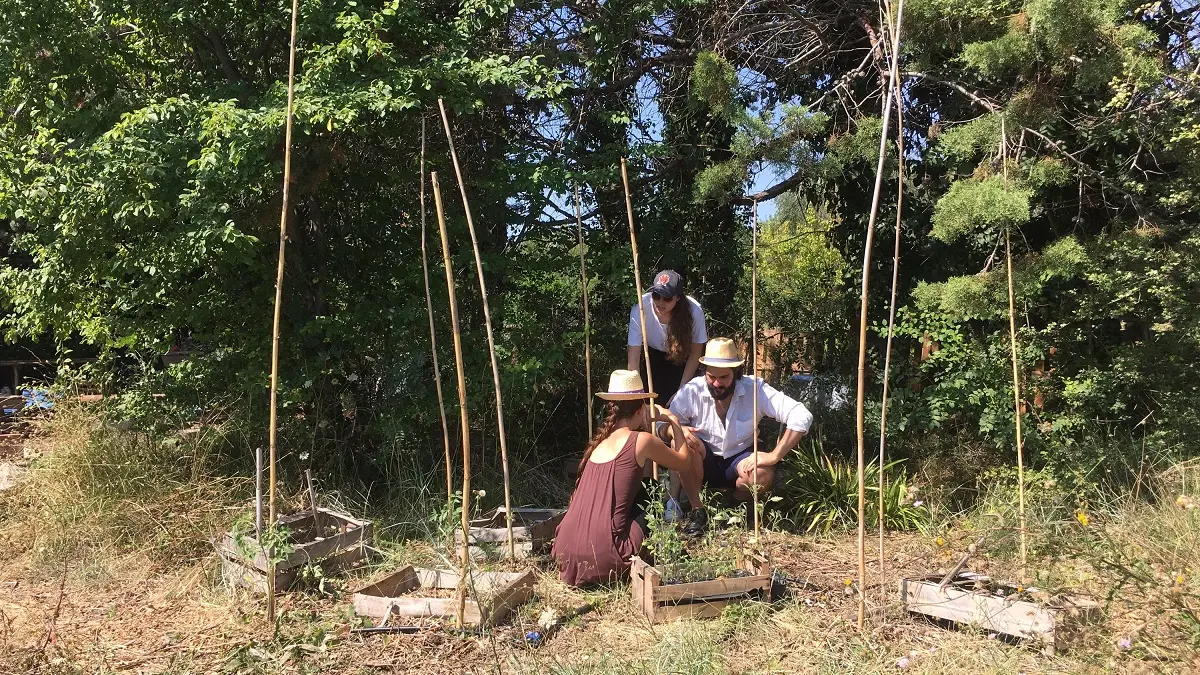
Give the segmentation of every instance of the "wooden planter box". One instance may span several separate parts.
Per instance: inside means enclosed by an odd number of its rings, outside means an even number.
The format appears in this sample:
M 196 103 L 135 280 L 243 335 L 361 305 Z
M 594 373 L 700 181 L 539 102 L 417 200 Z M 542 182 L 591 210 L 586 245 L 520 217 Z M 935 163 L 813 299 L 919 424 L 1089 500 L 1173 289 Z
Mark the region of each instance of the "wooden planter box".
M 515 557 L 521 559 L 540 554 L 548 549 L 558 527 L 566 513 L 565 509 L 513 508 L 513 533 Z M 484 558 L 505 557 L 507 553 L 506 509 L 499 507 L 480 518 L 470 521 L 470 552 L 473 557 Z M 462 532 L 459 528 L 455 533 L 455 541 L 459 547 L 462 543 Z
M 1017 593 L 1016 585 L 991 581 L 988 577 L 971 573 L 961 573 L 940 589 L 941 575 L 900 580 L 901 599 L 908 612 L 975 627 L 1014 638 L 1032 640 L 1041 644 L 1045 652 L 1051 655 L 1065 644 L 1080 625 L 1098 616 L 1099 608 L 1097 603 L 1086 598 L 1060 597 L 1047 604 L 1018 598 L 1029 596 Z
M 772 571 L 766 560 L 753 556 L 743 556 L 740 567 L 747 572 L 746 576 L 723 578 L 697 582 L 665 584 L 659 571 L 636 556 L 632 558 L 631 589 L 634 603 L 652 623 L 679 618 L 710 618 L 719 616 L 727 605 L 747 599 L 771 600 Z
M 293 550 L 289 556 L 275 566 L 275 592 L 287 590 L 296 580 L 305 565 L 318 565 L 326 572 L 332 572 L 353 564 L 365 557 L 365 547 L 372 543 L 372 524 L 329 509 L 317 508 L 316 518 L 311 510 L 279 517 L 276 524 L 290 530 Z M 227 583 L 265 593 L 267 589 L 268 558 L 253 535 L 246 536 L 240 549 L 232 534 L 226 534 L 217 547 L 222 563 L 222 574 Z M 248 552 L 254 554 L 252 559 L 247 557 Z
M 449 570 L 429 569 L 407 566 L 397 572 L 353 593 L 352 602 L 356 614 L 379 620 L 393 614 L 403 617 L 420 618 L 454 619 L 458 606 L 456 597 L 422 597 L 421 592 L 435 590 L 445 591 L 457 588 L 459 577 L 457 572 Z M 516 573 L 494 572 L 473 572 L 468 579 L 464 623 L 473 626 L 491 626 L 503 622 L 514 609 L 530 599 L 536 579 L 532 571 Z

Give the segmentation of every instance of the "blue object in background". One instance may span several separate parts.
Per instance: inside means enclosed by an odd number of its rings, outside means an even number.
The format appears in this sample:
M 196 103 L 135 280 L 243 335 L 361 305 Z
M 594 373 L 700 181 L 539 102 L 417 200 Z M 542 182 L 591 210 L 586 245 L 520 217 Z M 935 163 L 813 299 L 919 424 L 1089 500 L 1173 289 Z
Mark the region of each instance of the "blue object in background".
M 525 634 L 525 639 L 528 644 L 535 647 L 540 646 L 543 636 L 539 631 L 531 631 Z
M 49 409 L 54 406 L 54 402 L 49 398 L 49 394 L 46 390 L 38 389 L 23 389 L 20 394 L 25 400 L 25 408 L 36 407 L 43 409 Z

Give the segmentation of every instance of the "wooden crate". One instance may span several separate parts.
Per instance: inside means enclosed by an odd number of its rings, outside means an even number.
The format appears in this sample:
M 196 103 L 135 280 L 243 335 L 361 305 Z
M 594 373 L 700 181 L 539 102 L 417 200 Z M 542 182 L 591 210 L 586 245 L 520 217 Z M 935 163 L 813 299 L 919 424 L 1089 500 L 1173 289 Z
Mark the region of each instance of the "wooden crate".
M 1067 642 L 1080 625 L 1098 616 L 1100 608 L 1096 602 L 1084 598 L 1060 597 L 1046 603 L 1029 600 L 1029 593 L 1037 593 L 1036 589 L 1028 589 L 1021 595 L 1014 584 L 994 582 L 988 577 L 971 573 L 960 573 L 944 587 L 940 587 L 942 575 L 903 579 L 900 583 L 901 600 L 908 612 L 978 628 L 1015 638 L 1037 641 L 1049 655 Z
M 370 546 L 373 540 L 372 523 L 329 509 L 318 508 L 315 518 L 312 510 L 283 516 L 277 519 L 278 526 L 289 528 L 293 550 L 289 556 L 275 566 L 275 592 L 287 590 L 297 579 L 302 568 L 307 565 L 318 565 L 326 572 L 333 572 L 353 564 L 365 557 L 365 547 Z M 222 563 L 222 574 L 227 583 L 265 593 L 267 589 L 268 560 L 262 548 L 252 534 L 243 539 L 241 547 L 231 534 L 226 534 L 217 547 Z
M 397 572 L 353 593 L 352 602 L 356 614 L 380 620 L 392 613 L 402 617 L 454 619 L 457 609 L 457 598 L 421 597 L 421 591 L 432 589 L 448 590 L 458 588 L 459 573 L 449 570 L 429 569 L 406 566 Z M 536 579 L 531 570 L 517 573 L 495 572 L 472 572 L 468 580 L 464 619 L 465 624 L 475 626 L 489 626 L 502 623 L 514 609 L 530 599 Z
M 659 571 L 636 556 L 632 558 L 631 575 L 631 589 L 634 603 L 652 623 L 679 618 L 710 618 L 719 616 L 727 605 L 746 599 L 759 599 L 770 601 L 772 589 L 772 571 L 766 560 L 756 556 L 744 555 L 740 564 L 742 569 L 750 573 L 746 576 L 714 579 L 700 582 L 665 584 Z
M 565 509 L 525 508 L 513 508 L 513 534 L 515 558 L 521 559 L 540 554 L 548 550 L 558 527 L 566 513 Z M 507 553 L 506 509 L 500 507 L 470 522 L 470 543 L 471 555 L 476 558 L 506 557 Z M 462 529 L 456 529 L 455 540 L 458 546 L 462 545 Z

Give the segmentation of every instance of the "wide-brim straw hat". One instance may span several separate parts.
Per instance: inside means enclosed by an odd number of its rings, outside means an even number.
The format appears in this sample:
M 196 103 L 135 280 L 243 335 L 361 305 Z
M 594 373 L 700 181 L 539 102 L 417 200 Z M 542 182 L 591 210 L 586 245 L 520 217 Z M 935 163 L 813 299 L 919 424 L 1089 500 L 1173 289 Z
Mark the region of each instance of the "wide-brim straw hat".
M 742 365 L 744 361 L 735 343 L 729 338 L 713 338 L 707 342 L 704 354 L 698 361 L 703 364 L 710 367 L 729 368 L 735 368 Z
M 599 392 L 595 395 L 603 399 L 618 401 L 622 400 L 651 399 L 656 397 L 656 393 L 648 392 L 638 371 L 622 370 L 616 370 L 611 373 L 607 392 Z

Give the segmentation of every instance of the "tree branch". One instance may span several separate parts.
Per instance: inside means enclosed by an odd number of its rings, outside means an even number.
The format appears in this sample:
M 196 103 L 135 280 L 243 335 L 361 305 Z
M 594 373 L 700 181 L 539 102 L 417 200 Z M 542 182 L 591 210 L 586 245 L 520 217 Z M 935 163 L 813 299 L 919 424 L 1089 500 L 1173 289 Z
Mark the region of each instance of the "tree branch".
M 1098 181 L 1103 187 L 1124 196 L 1141 219 L 1154 223 L 1153 213 L 1138 200 L 1136 196 L 1112 182 L 1102 173 L 1081 160 L 1067 150 L 1059 143 L 1037 130 L 1021 125 L 1021 130 L 1039 139 L 1068 159 L 1084 174 Z M 947 86 L 957 91 L 974 103 L 993 113 L 1003 112 L 1000 106 L 969 90 L 960 83 L 942 79 L 923 72 L 905 71 L 903 75 L 933 82 Z

